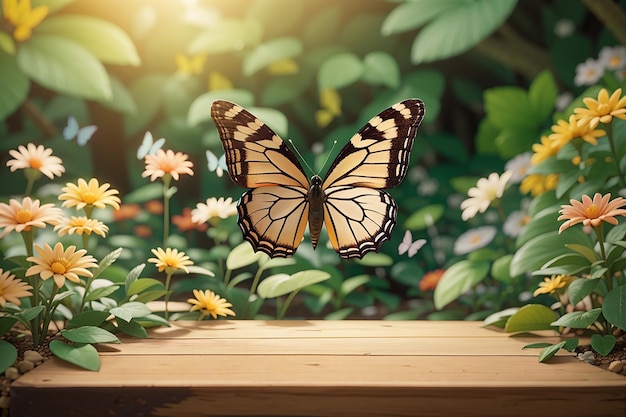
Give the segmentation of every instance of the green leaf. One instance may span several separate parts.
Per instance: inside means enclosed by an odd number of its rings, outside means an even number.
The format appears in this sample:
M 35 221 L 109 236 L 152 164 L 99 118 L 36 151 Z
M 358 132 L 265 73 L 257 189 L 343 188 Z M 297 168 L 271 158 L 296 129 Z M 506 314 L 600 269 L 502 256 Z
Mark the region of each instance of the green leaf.
M 45 18 L 37 28 L 37 33 L 43 33 L 67 38 L 81 45 L 87 49 L 97 58 L 104 63 L 120 65 L 128 65 L 137 66 L 141 63 L 136 49 L 131 39 L 121 28 L 110 22 L 96 17 L 81 15 L 59 14 Z
M 70 4 L 75 2 L 77 0 L 32 0 L 32 8 L 44 5 L 49 8 L 49 15 L 61 9 Z
M 119 339 L 115 335 L 104 329 L 94 326 L 83 326 L 75 328 L 60 331 L 64 338 L 75 343 L 83 343 L 87 344 L 102 343 L 120 343 Z
M 195 55 L 203 53 L 214 54 L 218 54 L 227 52 L 240 51 L 255 45 L 262 39 L 263 32 L 263 28 L 257 20 L 253 19 L 219 19 L 215 25 L 210 25 L 207 30 L 199 33 L 190 43 L 188 47 L 188 54 Z
M 115 316 L 129 322 L 134 318 L 142 317 L 147 315 L 151 313 L 150 309 L 144 304 L 139 302 L 129 302 L 117 307 L 112 308 L 109 312 Z
M 89 310 L 78 314 L 71 318 L 68 322 L 66 326 L 67 329 L 71 329 L 76 328 L 83 326 L 100 326 L 110 315 L 107 311 Z
M 111 100 L 102 103 L 105 107 L 122 113 L 134 115 L 138 112 L 137 106 L 130 92 L 127 88 L 117 77 L 110 77 L 112 92 L 112 96 Z
M 0 51 L 0 91 L 3 91 L 0 95 L 0 121 L 3 120 L 17 109 L 27 97 L 30 85 L 28 78 L 22 73 L 17 64 L 15 57 L 7 55 L 4 51 Z
M 386 17 L 381 28 L 381 33 L 385 36 L 400 33 L 418 28 L 442 13 L 458 5 L 453 1 L 440 0 L 433 2 L 406 2 L 395 7 Z
M 607 335 L 593 334 L 591 337 L 591 345 L 594 350 L 598 353 L 603 356 L 608 355 L 612 351 L 616 344 L 616 337 L 612 335 Z
M 291 37 L 284 37 L 280 38 L 275 38 L 259 45 L 244 58 L 243 67 L 243 72 L 245 76 L 250 76 L 274 62 L 282 59 L 293 58 L 301 54 L 303 49 L 301 41 L 297 38 Z
M 240 244 L 231 250 L 226 260 L 226 268 L 231 271 L 250 265 L 259 261 L 264 254 L 261 252 L 255 252 L 249 242 L 245 241 Z
M 139 78 L 129 86 L 129 91 L 135 103 L 137 109 L 136 113 L 124 115 L 124 131 L 127 136 L 133 135 L 139 132 L 143 129 L 154 119 L 162 104 L 164 99 L 162 92 L 163 88 L 167 81 L 168 76 L 161 74 L 149 74 L 149 75 Z
M 45 306 L 38 306 L 25 309 L 19 314 L 15 315 L 20 321 L 24 322 L 28 322 L 32 320 L 40 314 L 45 310 Z
M 487 317 L 483 321 L 483 327 L 490 326 L 495 326 L 500 328 L 504 328 L 508 319 L 520 309 L 517 307 L 512 307 L 492 314 Z
M 0 32 L 0 51 L 12 56 L 15 55 L 16 47 L 15 43 L 12 37 L 6 32 Z
M 529 304 L 522 307 L 508 319 L 505 328 L 505 332 L 511 333 L 544 330 L 549 330 L 553 329 L 553 322 L 556 316 L 556 313 L 546 306 L 538 304 Z
M 118 329 L 123 333 L 134 337 L 141 338 L 147 338 L 147 332 L 143 326 L 142 326 L 134 320 L 132 320 L 129 322 L 122 319 L 117 320 Z
M 493 124 L 502 129 L 523 128 L 531 127 L 537 124 L 536 118 L 530 106 L 529 99 L 526 91 L 519 87 L 497 87 L 486 90 L 484 96 L 485 110 L 489 119 Z
M 553 346 L 549 343 L 545 342 L 536 342 L 538 343 L 534 343 L 526 345 L 522 347 L 523 350 L 528 349 L 544 348 L 546 347 Z
M 8 368 L 13 365 L 17 358 L 17 349 L 10 343 L 4 340 L 0 339 L 0 375 Z
M 565 247 L 582 255 L 591 263 L 597 262 L 598 258 L 596 253 L 593 249 L 588 246 L 579 244 L 565 244 Z
M 285 274 L 278 274 L 267 277 L 259 284 L 257 291 L 259 296 L 265 299 L 277 297 L 297 291 L 309 285 L 317 284 L 330 278 L 330 274 L 324 271 L 318 270 L 304 270 L 291 275 Z
M 538 358 L 539 362 L 544 362 L 552 358 L 559 350 L 565 346 L 566 343 L 567 342 L 563 341 L 556 344 L 545 347 L 541 352 Z
M 602 307 L 602 311 L 605 318 L 613 325 L 622 329 L 626 329 L 626 285 L 621 285 L 621 286 L 614 288 L 605 295 Z
M 517 0 L 477 0 L 469 2 L 448 1 L 446 3 L 454 5 L 435 15 L 434 19 L 422 28 L 416 37 L 412 46 L 411 59 L 414 64 L 429 62 L 454 56 L 466 51 L 473 47 L 492 33 L 506 20 L 515 7 Z
M 397 63 L 394 57 L 387 52 L 379 51 L 369 52 L 363 59 L 364 68 L 363 69 L 362 80 L 367 83 L 373 85 L 383 85 L 392 88 L 398 87 L 400 83 L 400 71 Z
M 405 227 L 410 230 L 413 231 L 423 230 L 434 224 L 441 219 L 445 211 L 445 206 L 442 204 L 433 204 L 424 207 L 413 213 L 409 216 L 405 223 Z
M 127 292 L 128 292 L 128 288 L 138 279 L 142 272 L 145 267 L 145 263 L 142 263 L 133 268 L 132 270 L 127 273 L 125 280 L 125 284 L 124 284 Z
M 463 260 L 449 267 L 441 278 L 434 292 L 434 304 L 436 309 L 441 309 L 456 299 L 462 294 L 477 284 L 484 279 L 489 271 L 490 265 L 488 262 L 483 262 L 475 263 L 467 260 Z
M 102 272 L 116 261 L 122 253 L 123 248 L 121 247 L 114 250 L 109 253 L 99 262 L 98 267 L 93 274 L 93 278 L 98 277 Z
M 127 288 L 126 292 L 128 296 L 131 296 L 145 291 L 150 288 L 157 287 L 160 289 L 164 289 L 164 285 L 161 281 L 151 278 L 139 278 L 131 283 L 129 287 Z
M 82 345 L 80 344 L 72 346 L 58 340 L 52 340 L 49 346 L 52 353 L 57 357 L 68 362 L 88 370 L 97 371 L 100 369 L 100 359 L 97 350 L 92 345 L 88 344 Z
M 70 40 L 57 36 L 48 35 L 44 36 L 34 36 L 19 46 L 17 53 L 17 62 L 22 72 L 43 86 L 58 92 L 79 97 L 104 101 L 109 100 L 113 98 L 109 77 L 104 67 L 97 58 L 82 46 Z
M 363 65 L 360 59 L 355 54 L 349 53 L 340 53 L 332 56 L 321 64 L 318 74 L 318 85 L 319 89 L 328 88 L 338 89 L 349 85 L 359 80 L 363 73 Z
M 90 290 L 85 298 L 85 302 L 88 302 L 100 299 L 109 295 L 115 292 L 115 291 L 121 287 L 117 285 L 111 285 L 104 287 L 94 288 Z
M 547 120 L 551 114 L 555 106 L 558 90 L 556 83 L 552 74 L 549 70 L 544 70 L 535 78 L 530 86 L 528 93 L 529 102 L 537 120 Z
M 598 318 L 600 316 L 601 310 L 600 308 L 596 308 L 588 311 L 575 311 L 571 313 L 568 313 L 562 316 L 557 320 L 551 323 L 553 327 L 556 326 L 576 328 L 585 329 L 592 325 Z
M 576 305 L 595 290 L 601 279 L 586 279 L 577 279 L 573 281 L 568 285 L 567 290 L 568 296 L 571 304 Z
M 365 274 L 349 278 L 342 282 L 340 287 L 342 295 L 347 295 L 355 290 L 359 287 L 366 284 L 370 281 L 370 276 Z
M 10 316 L 6 315 L 8 316 L 0 316 L 0 336 L 2 336 L 11 330 L 15 324 L 18 320 L 18 318 L 14 316 Z
M 250 91 L 233 89 L 231 90 L 222 90 L 209 92 L 199 95 L 191 104 L 187 116 L 187 122 L 189 126 L 195 126 L 203 122 L 211 119 L 210 110 L 214 101 L 219 100 L 225 100 L 230 101 L 247 108 L 251 107 L 254 101 L 254 96 Z
M 394 259 L 388 255 L 382 253 L 372 252 L 368 252 L 363 258 L 355 260 L 355 262 L 361 265 L 373 267 L 379 267 L 390 266 L 394 264 Z
M 510 272 L 510 264 L 514 254 L 507 254 L 496 259 L 493 263 L 491 271 L 493 278 L 501 282 L 510 283 L 512 279 Z

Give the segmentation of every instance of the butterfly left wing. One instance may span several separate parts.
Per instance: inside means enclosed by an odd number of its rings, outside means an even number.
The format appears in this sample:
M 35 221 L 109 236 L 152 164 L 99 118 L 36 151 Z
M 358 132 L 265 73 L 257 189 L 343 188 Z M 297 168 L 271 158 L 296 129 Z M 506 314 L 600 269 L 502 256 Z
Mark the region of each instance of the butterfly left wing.
M 243 187 L 252 188 L 241 197 L 238 204 L 239 217 L 238 222 L 245 239 L 251 243 L 255 251 L 260 250 L 271 256 L 285 257 L 293 254 L 302 240 L 308 222 L 309 204 L 307 198 L 309 182 L 297 159 L 279 136 L 260 120 L 240 106 L 226 101 L 214 101 L 210 112 L 219 131 L 226 157 L 226 163 L 230 177 L 237 184 Z
M 397 218 L 397 204 L 389 194 L 382 189 L 395 187 L 404 179 L 408 168 L 413 141 L 424 115 L 424 106 L 422 101 L 417 99 L 409 99 L 396 104 L 374 117 L 350 139 L 341 151 L 330 168 L 322 187 L 325 194 L 325 224 L 332 247 L 344 258 L 363 257 L 368 251 L 379 251 L 383 243 L 389 239 Z

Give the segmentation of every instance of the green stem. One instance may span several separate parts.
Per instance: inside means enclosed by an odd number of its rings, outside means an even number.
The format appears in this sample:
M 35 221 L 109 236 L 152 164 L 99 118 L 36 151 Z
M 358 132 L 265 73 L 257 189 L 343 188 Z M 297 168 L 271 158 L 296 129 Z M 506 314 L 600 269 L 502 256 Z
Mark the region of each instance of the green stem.
M 620 159 L 618 155 L 613 136 L 613 127 L 612 123 L 609 123 L 605 125 L 606 127 L 606 132 L 615 164 L 617 169 L 618 177 L 621 188 L 626 188 L 626 184 L 625 182 L 624 175 L 621 170 L 620 163 Z
M 290 304 L 292 302 L 299 290 L 294 290 L 296 291 L 291 292 L 286 299 L 282 304 L 279 310 L 277 315 L 277 319 L 279 320 L 283 319 Z
M 260 268 L 256 273 L 253 279 L 252 283 L 250 287 L 249 295 L 251 295 L 255 294 L 256 290 L 257 287 L 261 277 L 262 271 Z
M 598 243 L 600 250 L 602 260 L 605 265 L 607 260 L 604 242 L 604 238 L 603 227 L 602 222 L 600 225 L 593 227 L 593 229 L 597 237 Z M 604 281 L 609 292 L 612 288 L 612 277 L 609 269 L 608 268 L 604 274 Z
M 79 309 L 79 312 L 83 312 L 86 305 L 86 298 L 87 296 L 94 278 L 93 273 L 88 279 L 86 283 L 84 292 Z
M 169 199 L 170 201 L 169 192 L 169 187 L 171 180 L 171 176 L 165 175 L 163 178 L 163 185 L 164 207 L 164 211 L 163 215 L 164 219 L 163 228 L 163 245 L 164 249 L 167 245 L 167 241 L 169 236 L 169 224 L 170 220 L 169 215 Z
M 52 287 L 50 298 L 47 307 L 45 311 L 44 320 L 42 328 L 42 334 L 44 338 L 48 331 L 49 326 L 53 316 L 54 312 L 56 309 L 54 305 L 54 298 L 58 292 L 58 288 L 55 282 Z
M 31 298 L 30 296 L 31 307 L 36 307 L 40 305 L 40 286 L 41 280 L 39 279 L 39 275 L 35 275 L 28 278 L 29 283 L 33 288 Z M 32 257 L 34 254 L 34 231 L 31 227 L 30 230 L 26 230 L 21 233 L 25 246 L 26 252 L 28 257 Z M 34 346 L 39 346 L 40 342 L 40 327 L 41 319 L 40 315 L 38 315 L 32 319 L 30 323 L 33 342 Z
M 173 272 L 166 272 L 166 276 L 165 289 L 166 292 L 164 300 L 165 300 L 165 319 L 168 320 L 169 318 L 169 310 L 168 305 L 171 293 L 170 294 L 169 290 L 171 279 Z

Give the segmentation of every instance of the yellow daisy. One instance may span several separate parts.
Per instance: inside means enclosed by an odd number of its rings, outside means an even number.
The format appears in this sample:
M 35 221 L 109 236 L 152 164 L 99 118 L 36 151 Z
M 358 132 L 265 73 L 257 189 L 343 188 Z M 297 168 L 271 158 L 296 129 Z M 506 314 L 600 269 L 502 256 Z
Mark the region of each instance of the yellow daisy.
M 157 179 L 169 174 L 173 179 L 178 180 L 181 174 L 193 175 L 192 166 L 193 168 L 193 163 L 188 160 L 188 155 L 180 152 L 175 153 L 171 150 L 166 151 L 159 149 L 155 155 L 147 155 L 145 158 L 145 170 L 142 174 L 142 177 L 146 177 L 150 176 L 150 181 L 154 181 Z
M 20 298 L 31 296 L 32 294 L 29 290 L 33 289 L 33 287 L 19 279 L 15 279 L 15 275 L 11 274 L 10 271 L 3 271 L 0 267 L 0 307 L 5 308 L 7 301 L 18 306 L 21 304 Z
M 557 154 L 560 148 L 556 142 L 550 140 L 548 136 L 541 136 L 541 143 L 536 143 L 532 145 L 533 154 L 531 158 L 531 165 L 537 165 L 547 159 Z
M 52 149 L 46 148 L 42 145 L 37 146 L 30 142 L 27 146 L 20 145 L 17 150 L 10 150 L 9 153 L 14 159 L 9 160 L 6 165 L 10 168 L 11 172 L 21 169 L 31 169 L 37 171 L 51 179 L 55 176 L 60 176 L 66 171 L 60 158 L 52 155 Z
M 179 269 L 189 273 L 187 266 L 193 265 L 193 261 L 190 260 L 189 256 L 186 256 L 184 252 L 180 252 L 176 249 L 168 248 L 164 249 L 160 248 L 150 250 L 157 257 L 148 259 L 148 262 L 154 263 L 157 267 L 159 272 L 165 271 L 169 275 Z
M 558 185 L 559 174 L 549 174 L 545 175 L 539 174 L 531 174 L 524 178 L 520 186 L 520 191 L 525 194 L 530 193 L 534 197 L 543 194 L 544 192 L 556 189 L 557 183 Z
M 45 204 L 41 205 L 39 199 L 33 200 L 29 197 L 24 197 L 21 203 L 17 200 L 11 199 L 8 205 L 4 203 L 0 203 L 0 228 L 5 228 L 0 235 L 0 239 L 15 229 L 16 232 L 30 231 L 32 227 L 45 228 L 47 224 L 56 225 L 62 218 L 63 214 L 61 209 L 51 204 Z
M 235 316 L 235 313 L 228 307 L 232 307 L 232 304 L 225 299 L 216 294 L 210 290 L 202 291 L 193 289 L 193 293 L 195 298 L 191 298 L 186 301 L 192 305 L 190 311 L 200 311 L 200 319 L 206 316 L 210 315 L 216 320 L 218 315 L 223 317 L 230 316 Z
M 36 256 L 27 257 L 27 260 L 34 263 L 26 272 L 25 276 L 30 276 L 39 274 L 42 280 L 46 280 L 53 277 L 55 283 L 59 289 L 64 285 L 66 279 L 76 283 L 80 282 L 79 276 L 90 277 L 94 276 L 87 268 L 95 268 L 98 266 L 96 260 L 83 249 L 77 251 L 75 246 L 70 246 L 64 250 L 63 245 L 59 242 L 52 249 L 47 243 L 43 247 L 35 244 Z
M 88 218 L 84 216 L 77 217 L 73 216 L 70 218 L 63 218 L 60 223 L 55 226 L 54 230 L 58 232 L 59 236 L 63 236 L 67 234 L 72 234 L 89 235 L 92 233 L 105 237 L 109 230 L 108 226 L 98 220 Z
M 42 5 L 33 8 L 31 4 L 31 0 L 2 0 L 3 17 L 13 26 L 13 37 L 18 41 L 26 41 L 32 34 L 32 29 L 39 25 L 44 18 L 48 15 L 48 6 Z
M 117 210 L 120 206 L 120 198 L 116 195 L 120 193 L 114 189 L 110 189 L 110 184 L 106 183 L 100 185 L 97 179 L 93 178 L 87 183 L 84 179 L 80 178 L 76 184 L 68 183 L 62 189 L 63 193 L 58 198 L 63 201 L 62 205 L 65 207 L 75 207 L 79 210 L 85 208 L 89 210 L 94 208 L 92 207 L 103 208 L 107 205 L 114 207 Z
M 553 133 L 549 135 L 549 138 L 559 150 L 560 149 L 571 141 L 577 138 L 581 138 L 585 141 L 593 145 L 597 145 L 597 138 L 606 135 L 605 131 L 600 129 L 594 129 L 588 124 L 584 124 L 580 125 L 576 116 L 577 115 L 570 115 L 568 122 L 560 120 L 551 128 Z
M 587 108 L 575 108 L 574 111 L 580 125 L 588 125 L 593 129 L 601 123 L 607 124 L 611 122 L 613 117 L 622 119 L 626 119 L 626 96 L 621 97 L 622 89 L 618 88 L 610 97 L 606 88 L 602 88 L 598 94 L 597 99 L 589 97 L 582 99 Z
M 574 277 L 567 275 L 552 275 L 554 276 L 544 278 L 543 282 L 539 283 L 539 287 L 533 294 L 535 297 L 541 294 L 548 294 L 553 293 L 562 288 L 566 287 L 574 278 Z

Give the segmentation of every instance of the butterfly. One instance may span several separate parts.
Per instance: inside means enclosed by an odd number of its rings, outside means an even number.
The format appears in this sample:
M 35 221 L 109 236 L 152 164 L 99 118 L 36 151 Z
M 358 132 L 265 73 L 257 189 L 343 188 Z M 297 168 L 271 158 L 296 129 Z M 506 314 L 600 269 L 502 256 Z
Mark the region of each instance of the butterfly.
M 406 175 L 415 135 L 424 115 L 424 103 L 418 99 L 409 99 L 395 104 L 374 117 L 358 131 L 342 149 L 330 167 L 325 179 L 315 174 L 309 181 L 298 160 L 282 139 L 259 119 L 237 104 L 220 100 L 212 104 L 211 115 L 218 129 L 225 152 L 228 173 L 235 184 L 249 189 L 238 201 L 238 223 L 244 237 L 256 251 L 261 251 L 272 257 L 287 257 L 293 255 L 303 238 L 307 225 L 313 248 L 317 245 L 324 224 L 331 244 L 341 258 L 361 258 L 370 251 L 379 251 L 385 241 L 389 239 L 397 218 L 397 204 L 385 190 L 399 185 Z
M 148 155 L 152 155 L 156 154 L 158 150 L 162 148 L 166 141 L 166 138 L 159 138 L 155 142 L 152 133 L 146 130 L 141 144 L 137 150 L 137 154 L 136 155 L 138 160 L 144 159 Z
M 65 140 L 70 140 L 77 139 L 78 146 L 85 146 L 90 139 L 97 130 L 97 126 L 93 125 L 85 126 L 80 128 L 78 123 L 75 117 L 69 115 L 66 127 L 63 130 L 62 134 Z
M 222 177 L 225 170 L 227 170 L 226 162 L 224 153 L 219 159 L 212 151 L 208 150 L 206 151 L 207 163 L 207 167 L 210 172 L 216 172 L 218 177 Z
M 413 242 L 412 233 L 408 230 L 404 234 L 403 240 L 398 247 L 398 251 L 399 255 L 403 255 L 404 253 L 408 254 L 409 258 L 413 257 L 426 243 L 426 239 L 419 239 Z

